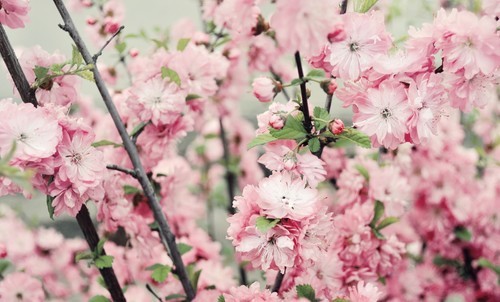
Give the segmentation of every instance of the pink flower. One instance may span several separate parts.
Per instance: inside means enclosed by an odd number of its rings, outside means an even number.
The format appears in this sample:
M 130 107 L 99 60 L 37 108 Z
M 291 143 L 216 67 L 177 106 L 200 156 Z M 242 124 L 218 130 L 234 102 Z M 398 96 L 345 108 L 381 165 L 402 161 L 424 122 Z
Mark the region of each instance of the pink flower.
M 57 121 L 52 118 L 43 108 L 36 108 L 29 104 L 15 104 L 4 100 L 0 105 L 0 141 L 0 156 L 5 156 L 11 149 L 14 141 L 16 145 L 16 149 L 14 159 L 25 161 L 38 161 L 39 159 L 46 158 L 54 154 L 57 146 L 62 137 L 61 129 Z
M 259 183 L 258 192 L 261 198 L 257 203 L 263 209 L 263 213 L 268 216 L 274 218 L 287 218 L 299 220 L 312 214 L 316 211 L 315 206 L 318 200 L 317 191 L 307 186 L 305 181 L 299 178 L 294 176 L 290 173 L 276 173 L 271 176 L 263 180 Z
M 344 129 L 344 124 L 342 120 L 338 119 L 335 119 L 331 121 L 328 126 L 330 131 L 334 134 L 338 135 L 342 133 Z
M 293 53 L 299 51 L 306 56 L 311 56 L 320 52 L 322 47 L 328 42 L 327 37 L 329 32 L 337 20 L 335 0 L 318 0 L 314 1 L 304 0 L 278 0 L 276 10 L 270 21 L 271 28 L 275 30 L 277 40 L 281 48 Z
M 2 0 L 0 3 L 0 23 L 4 24 L 9 27 L 14 29 L 17 28 L 23 28 L 28 20 L 28 12 L 30 9 L 28 0 Z
M 32 302 L 40 302 L 45 301 L 45 295 L 40 281 L 23 272 L 15 272 L 7 275 L 0 283 L 0 301 L 21 301 Z
M 257 19 L 260 13 L 260 9 L 256 4 L 257 0 L 225 0 L 216 8 L 214 16 L 214 21 L 219 27 L 228 29 L 233 39 L 237 40 L 247 38 L 252 35 L 252 30 L 257 24 Z
M 58 151 L 62 161 L 62 164 L 57 175 L 62 181 L 70 181 L 78 187 L 94 187 L 102 181 L 105 171 L 102 152 L 91 146 L 95 136 L 78 131 L 70 138 L 69 133 L 64 133 L 62 142 L 58 147 Z
M 344 40 L 333 42 L 330 47 L 331 56 L 327 59 L 333 67 L 332 75 L 347 80 L 357 80 L 361 74 L 371 68 L 377 55 L 384 54 L 391 48 L 391 38 L 385 29 L 384 22 L 384 15 L 380 12 L 374 11 L 364 14 L 352 13 L 348 13 L 342 16 L 344 23 L 344 29 L 346 36 Z
M 370 283 L 364 283 L 363 281 L 359 281 L 356 286 L 349 287 L 349 300 L 352 302 L 376 302 L 380 300 L 383 296 L 382 292 L 374 285 Z
M 249 287 L 245 286 L 240 286 L 236 288 L 231 288 L 228 293 L 223 294 L 225 301 L 230 302 L 275 302 L 282 301 L 280 300 L 277 293 L 272 293 L 268 290 L 261 290 L 258 282 L 253 282 Z
M 181 114 L 185 107 L 185 99 L 186 95 L 184 91 L 180 90 L 176 83 L 171 82 L 169 83 L 159 77 L 156 77 L 144 83 L 140 83 L 137 87 L 132 90 L 132 97 L 127 100 L 129 105 L 137 114 L 142 122 L 148 122 L 150 119 L 154 125 L 165 124 L 170 124 L 176 120 Z
M 276 93 L 277 88 L 273 80 L 269 78 L 265 77 L 261 77 L 254 79 L 254 80 L 252 84 L 254 96 L 259 99 L 260 102 L 268 102 L 272 101 Z
M 353 119 L 357 127 L 372 138 L 372 142 L 376 146 L 382 145 L 391 149 L 395 149 L 400 143 L 404 142 L 405 136 L 408 130 L 406 125 L 411 113 L 403 86 L 397 82 L 387 81 L 381 83 L 378 89 L 368 89 L 365 102 L 360 102 L 357 106 L 359 112 L 355 113 Z

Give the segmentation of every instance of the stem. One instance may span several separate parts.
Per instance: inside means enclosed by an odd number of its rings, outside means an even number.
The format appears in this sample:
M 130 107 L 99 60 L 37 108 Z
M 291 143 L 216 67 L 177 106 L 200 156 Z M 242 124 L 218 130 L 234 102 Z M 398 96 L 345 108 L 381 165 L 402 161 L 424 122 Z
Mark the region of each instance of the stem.
M 333 94 L 327 94 L 326 100 L 325 103 L 325 110 L 329 113 L 330 113 L 332 102 Z
M 119 166 L 114 164 L 111 164 L 106 166 L 106 168 L 110 170 L 114 170 L 122 172 L 131 176 L 135 178 L 137 178 L 137 173 L 133 170 L 125 168 Z
M 3 59 L 19 93 L 24 103 L 30 103 L 37 107 L 38 105 L 35 94 L 35 90 L 31 89 L 30 85 L 26 78 L 17 58 L 13 49 L 9 41 L 6 33 L 2 25 L 0 23 L 0 52 Z
M 120 34 L 120 33 L 124 28 L 123 24 L 105 43 L 98 52 L 92 58 L 93 62 L 95 63 L 97 60 L 99 56 L 101 56 L 103 51 L 107 46 L 116 36 Z
M 235 193 L 235 188 L 237 179 L 235 174 L 229 167 L 230 155 L 227 138 L 221 117 L 219 120 L 221 141 L 223 146 L 223 156 L 224 164 L 226 172 L 225 176 L 227 185 L 227 189 L 229 201 L 227 208 L 227 210 L 231 215 L 235 215 L 235 210 L 232 204 L 233 199 L 234 201 Z
M 271 74 L 272 74 L 274 79 L 282 84 L 283 84 L 283 82 L 280 76 L 271 68 Z M 287 91 L 285 86 L 283 86 L 282 89 L 281 88 L 283 94 L 287 101 L 291 101 L 289 100 L 291 99 L 288 92 Z
M 279 290 L 282 284 L 284 278 L 285 272 L 282 273 L 281 270 L 276 277 L 275 282 L 272 288 L 272 292 L 279 292 Z
M 146 284 L 146 288 L 158 301 L 163 302 L 163 301 L 154 291 L 149 284 Z
M 123 141 L 124 146 L 129 156 L 137 175 L 137 179 L 141 185 L 155 219 L 159 226 L 159 232 L 162 242 L 170 256 L 173 262 L 179 278 L 187 297 L 188 302 L 193 300 L 196 294 L 190 281 L 180 254 L 177 247 L 175 237 L 167 221 L 140 160 L 139 154 L 135 145 L 130 138 L 124 125 L 101 76 L 97 67 L 93 69 L 94 78 L 97 87 Z M 92 57 L 80 36 L 62 0 L 54 0 L 54 3 L 58 10 L 65 24 L 60 26 L 63 30 L 67 31 L 75 43 L 87 64 L 93 63 Z
M 304 115 L 304 127 L 308 134 L 309 133 L 311 132 L 311 119 L 309 111 L 307 95 L 306 87 L 306 83 L 304 80 L 304 75 L 302 67 L 300 54 L 298 50 L 295 54 L 295 60 L 297 67 L 299 77 L 302 81 L 301 85 L 300 86 L 302 101 L 301 109 Z
M 88 211 L 86 205 L 83 205 L 76 217 L 78 223 L 91 250 L 96 250 L 97 245 L 99 241 L 99 237 L 93 224 Z M 114 272 L 113 268 L 104 268 L 99 270 L 104 280 L 106 287 L 109 291 L 113 301 L 126 301 L 119 283 Z M 106 255 L 104 248 L 101 255 Z
M 348 0 L 343 0 L 342 4 L 341 2 L 341 7 L 340 14 L 345 14 L 347 10 L 348 2 Z
M 31 103 L 36 107 L 39 105 L 35 95 L 35 91 L 31 89 L 24 73 L 21 68 L 6 34 L 1 24 L 0 25 L 0 51 L 19 92 L 21 98 L 24 103 Z M 90 217 L 87 207 L 84 204 L 76 217 L 78 223 L 91 250 L 95 250 L 99 241 L 99 237 Z M 115 301 L 126 301 L 123 294 L 121 287 L 118 282 L 116 276 L 112 267 L 109 268 L 99 269 L 108 290 L 114 302 Z M 104 249 L 102 254 L 105 254 Z

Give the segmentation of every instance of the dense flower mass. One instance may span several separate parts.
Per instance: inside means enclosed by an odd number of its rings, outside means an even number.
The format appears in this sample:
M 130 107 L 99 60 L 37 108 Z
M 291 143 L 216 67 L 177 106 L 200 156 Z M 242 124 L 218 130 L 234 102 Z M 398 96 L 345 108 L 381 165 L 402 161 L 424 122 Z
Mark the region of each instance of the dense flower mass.
M 201 21 L 185 19 L 136 32 L 128 26 L 123 0 L 66 0 L 72 10 L 84 15 L 87 34 L 98 52 L 91 61 L 79 42 L 69 55 L 29 45 L 20 52 L 18 69 L 14 53 L 3 54 L 15 92 L 0 102 L 0 195 L 4 200 L 20 194 L 34 201 L 13 201 L 15 210 L 0 204 L 0 301 L 298 301 L 368 302 L 385 301 L 500 301 L 500 206 L 500 134 L 498 1 L 437 1 L 403 7 L 400 1 L 331 0 L 200 0 Z M 12 29 L 24 27 L 30 11 L 28 0 L 0 0 L 0 23 Z M 50 225 L 49 218 L 63 220 L 67 215 L 88 241 L 67 237 L 69 228 Z M 49 210 L 42 228 L 21 209 L 22 204 Z M 82 82 L 97 83 L 101 97 L 88 96 L 79 88 Z M 75 38 L 75 32 L 63 16 L 64 28 Z M 419 7 L 425 6 L 424 22 L 416 17 Z M 93 105 L 103 99 L 107 112 Z M 27 81 L 30 89 L 18 85 Z M 47 201 L 35 206 L 41 197 Z

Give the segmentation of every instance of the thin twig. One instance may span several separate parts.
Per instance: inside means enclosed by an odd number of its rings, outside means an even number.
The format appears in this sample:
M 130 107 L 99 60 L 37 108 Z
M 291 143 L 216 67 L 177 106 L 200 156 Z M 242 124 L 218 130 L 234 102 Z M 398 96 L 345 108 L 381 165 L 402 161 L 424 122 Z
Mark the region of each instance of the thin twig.
M 32 104 L 36 107 L 39 105 L 33 90 L 29 86 L 28 82 L 24 73 L 21 68 L 2 25 L 0 25 L 0 50 L 11 75 L 18 88 L 19 93 L 23 102 Z M 76 217 L 78 223 L 91 250 L 95 250 L 98 242 L 99 242 L 99 237 L 90 217 L 87 207 L 84 204 Z M 108 290 L 114 302 L 115 301 L 126 301 L 119 283 L 112 267 L 108 268 L 99 269 Z M 17 85 L 21 82 L 21 86 Z M 105 254 L 104 249 L 102 254 Z
M 223 124 L 222 117 L 219 120 L 220 130 L 220 134 L 223 150 L 223 156 L 224 164 L 226 172 L 225 176 L 227 185 L 227 189 L 229 201 L 227 208 L 227 210 L 231 215 L 235 215 L 235 210 L 232 204 L 235 196 L 235 192 L 236 182 L 237 181 L 235 173 L 229 168 L 230 162 L 230 156 L 229 145 L 226 134 Z
M 9 41 L 6 33 L 2 25 L 0 23 L 0 52 L 9 72 L 12 76 L 15 85 L 24 103 L 30 103 L 37 107 L 38 105 L 35 94 L 35 90 L 31 88 L 29 83 L 26 78 L 17 58 L 15 53 Z
M 345 14 L 347 10 L 348 2 L 348 0 L 343 0 L 342 4 L 341 2 L 341 7 L 340 14 Z
M 131 140 L 135 145 L 137 142 L 137 140 L 139 136 L 145 129 L 150 123 L 151 125 L 151 121 L 146 122 L 148 123 L 144 123 L 138 128 L 132 136 L 131 134 Z
M 272 292 L 279 292 L 279 290 L 282 284 L 284 277 L 286 271 L 282 273 L 283 272 L 279 271 L 277 276 L 276 277 L 275 282 L 272 288 Z
M 188 277 L 187 272 L 176 244 L 175 236 L 172 231 L 167 221 L 150 182 L 142 165 L 138 151 L 128 134 L 123 122 L 113 102 L 110 94 L 97 67 L 94 67 L 93 72 L 96 85 L 107 108 L 123 141 L 124 146 L 128 154 L 134 168 L 137 174 L 137 179 L 141 185 L 155 219 L 158 224 L 160 237 L 162 242 L 170 256 L 174 264 L 177 274 L 185 292 L 187 301 L 192 301 L 196 294 L 194 289 Z M 67 31 L 75 43 L 87 64 L 93 63 L 92 57 L 77 30 L 62 0 L 53 0 L 65 24 L 60 27 Z
M 274 79 L 282 84 L 283 84 L 282 78 L 271 68 L 271 70 L 270 71 L 273 76 Z M 290 98 L 289 94 L 284 86 L 282 89 L 281 88 L 283 94 L 287 101 L 290 101 L 291 98 Z
M 137 173 L 133 170 L 121 167 L 117 165 L 113 164 L 110 164 L 105 167 L 110 170 L 114 170 L 122 172 L 131 176 L 135 178 L 137 178 Z
M 299 51 L 298 50 L 295 54 L 295 60 L 298 72 L 299 78 L 302 82 L 300 86 L 302 101 L 301 109 L 304 115 L 304 126 L 307 133 L 310 133 L 312 128 L 311 123 L 311 119 L 309 111 L 307 95 L 306 87 L 306 83 L 304 80 L 304 75 L 302 67 L 301 58 Z
M 101 56 L 104 50 L 107 46 L 116 36 L 120 34 L 120 33 L 124 28 L 123 24 L 105 43 L 97 53 L 93 56 L 92 55 L 92 59 L 94 63 L 97 62 L 98 57 Z
M 154 291 L 149 284 L 146 284 L 146 288 L 158 301 L 163 302 L 162 298 L 157 295 L 155 291 L 154 293 Z
M 326 100 L 325 103 L 325 109 L 329 114 L 330 112 L 332 103 L 333 95 L 334 94 L 327 94 Z

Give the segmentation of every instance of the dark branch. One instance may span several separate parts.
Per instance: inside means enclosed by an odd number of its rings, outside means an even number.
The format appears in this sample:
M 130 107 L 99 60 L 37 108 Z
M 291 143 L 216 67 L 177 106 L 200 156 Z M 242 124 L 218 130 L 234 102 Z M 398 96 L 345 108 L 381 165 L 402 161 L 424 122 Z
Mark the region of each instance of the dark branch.
M 105 43 L 101 48 L 92 58 L 94 63 L 97 62 L 98 57 L 102 55 L 102 53 L 107 46 L 116 36 L 120 34 L 120 33 L 124 28 L 123 24 Z
M 149 284 L 146 284 L 146 288 L 157 300 L 161 302 L 163 301 L 162 298 L 157 295 L 154 291 Z
M 96 85 L 122 139 L 125 148 L 129 156 L 137 175 L 137 179 L 141 185 L 155 219 L 159 226 L 158 230 L 162 241 L 174 264 L 177 274 L 186 294 L 188 302 L 193 300 L 196 294 L 188 277 L 187 272 L 176 244 L 175 237 L 166 219 L 162 209 L 158 201 L 153 188 L 142 165 L 137 148 L 130 138 L 117 110 L 113 102 L 110 94 L 97 67 L 94 67 L 93 72 Z M 79 34 L 62 0 L 53 0 L 65 24 L 62 28 L 66 30 L 72 38 L 87 64 L 92 64 L 93 60 L 91 55 Z
M 0 23 L 0 51 L 3 59 L 18 91 L 24 103 L 30 103 L 37 107 L 38 105 L 35 94 L 35 90 L 31 88 L 20 65 L 15 53 L 9 41 L 6 33 L 2 25 Z
M 343 2 L 341 4 L 340 14 L 345 14 L 347 10 L 348 2 L 348 0 L 343 0 Z
M 301 60 L 300 53 L 297 51 L 295 54 L 295 60 L 297 67 L 299 77 L 302 81 L 301 85 L 300 86 L 302 101 L 301 109 L 304 115 L 304 125 L 305 129 L 309 134 L 311 131 L 311 119 L 309 111 L 307 95 L 306 86 L 306 82 L 304 81 L 304 77 Z
M 280 271 L 276 277 L 275 282 L 272 288 L 272 292 L 279 292 L 279 290 L 282 284 L 284 277 L 285 273 L 283 273 Z
M 137 173 L 133 170 L 125 168 L 119 166 L 114 164 L 111 164 L 106 166 L 106 168 L 110 170 L 114 170 L 122 172 L 131 176 L 135 178 L 137 178 Z

